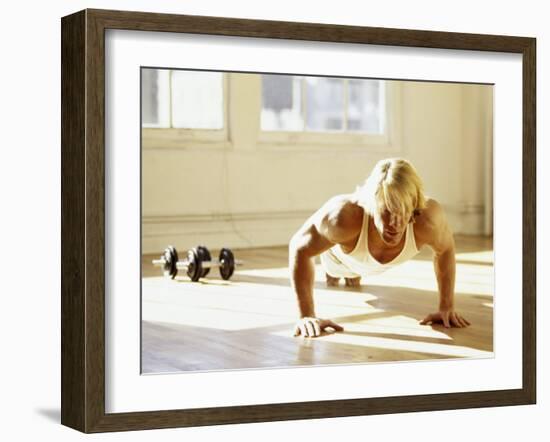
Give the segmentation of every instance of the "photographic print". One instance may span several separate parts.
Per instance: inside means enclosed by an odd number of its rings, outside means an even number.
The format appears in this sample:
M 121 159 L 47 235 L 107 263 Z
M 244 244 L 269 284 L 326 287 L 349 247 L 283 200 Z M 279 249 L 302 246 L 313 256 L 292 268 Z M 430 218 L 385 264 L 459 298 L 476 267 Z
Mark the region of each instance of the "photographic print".
M 536 402 L 536 39 L 526 37 L 457 33 L 88 9 L 62 18 L 62 145 L 61 178 L 62 189 L 61 422 L 86 433 L 532 404 Z
M 141 67 L 141 374 L 151 374 L 208 371 L 493 358 L 494 259 L 493 246 L 493 84 L 482 84 L 219 71 Z

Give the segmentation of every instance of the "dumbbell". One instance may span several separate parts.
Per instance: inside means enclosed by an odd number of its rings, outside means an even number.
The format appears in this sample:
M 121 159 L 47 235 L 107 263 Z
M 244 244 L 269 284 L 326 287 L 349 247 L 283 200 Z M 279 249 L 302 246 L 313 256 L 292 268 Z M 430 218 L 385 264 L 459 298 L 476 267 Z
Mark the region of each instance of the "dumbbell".
M 185 270 L 187 274 L 192 281 L 197 281 L 208 274 L 211 267 L 219 267 L 221 276 L 224 280 L 228 280 L 232 275 L 236 265 L 241 265 L 242 261 L 235 260 L 232 251 L 226 248 L 222 248 L 218 260 L 212 259 L 209 250 L 203 246 L 198 246 L 192 249 L 187 252 L 187 259 L 180 261 L 178 255 L 176 248 L 169 245 L 159 259 L 153 261 L 153 265 L 162 267 L 164 276 L 174 279 L 178 273 L 178 270 Z

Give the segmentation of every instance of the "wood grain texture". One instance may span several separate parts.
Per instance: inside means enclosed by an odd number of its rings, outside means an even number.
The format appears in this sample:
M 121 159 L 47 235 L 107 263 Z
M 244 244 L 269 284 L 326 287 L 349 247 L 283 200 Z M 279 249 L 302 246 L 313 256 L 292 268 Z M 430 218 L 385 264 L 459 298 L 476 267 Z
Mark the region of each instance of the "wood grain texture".
M 85 58 L 82 50 L 85 39 L 85 12 L 81 12 L 62 19 L 62 113 L 61 202 L 62 262 L 61 269 L 62 291 L 61 318 L 62 322 L 61 339 L 62 359 L 61 363 L 62 391 L 61 423 L 82 430 L 85 426 L 85 406 L 86 402 L 85 389 L 86 352 L 85 341 L 85 246 L 84 242 L 85 218 L 85 162 L 84 158 L 85 146 Z
M 86 160 L 86 290 L 86 377 L 86 424 L 85 431 L 89 432 L 100 422 L 105 413 L 105 236 L 105 77 L 105 49 L 104 28 L 101 21 L 93 18 L 93 14 L 86 10 L 86 44 L 85 49 L 87 69 L 86 74 Z
M 523 52 L 523 389 L 528 397 L 530 403 L 536 403 L 536 39 L 530 39 Z
M 513 52 L 521 53 L 530 39 L 523 37 L 444 32 L 357 26 L 243 19 L 136 12 L 101 10 L 87 10 L 91 15 L 104 23 L 106 29 L 124 29 L 166 32 L 180 32 L 198 34 L 269 38 L 296 40 L 402 46 L 486 51 Z
M 464 358 L 493 358 L 493 310 L 494 276 L 492 239 L 483 237 L 468 237 L 457 235 L 455 239 L 457 263 L 455 301 L 456 309 L 473 324 L 465 329 L 445 329 L 442 325 L 424 326 L 418 322 L 437 307 L 439 299 L 436 280 L 434 276 L 432 251 L 426 247 L 413 259 L 381 275 L 363 278 L 361 287 L 346 288 L 341 280 L 340 287 L 326 287 L 324 272 L 318 264 L 315 269 L 315 305 L 319 316 L 331 319 L 344 327 L 344 332 L 325 335 L 315 340 L 296 338 L 292 336 L 297 317 L 296 299 L 291 289 L 287 246 L 234 250 L 235 256 L 244 261 L 229 281 L 222 281 L 216 269 L 197 284 L 190 283 L 187 275 L 178 276 L 175 281 L 167 281 L 151 263 L 160 254 L 142 255 L 142 374 L 151 373 L 318 366 L 324 365 Z M 211 250 L 212 256 L 217 256 L 218 250 Z
M 535 325 L 536 243 L 535 198 L 536 168 L 535 143 L 535 40 L 531 38 L 317 24 L 264 21 L 100 10 L 87 10 L 62 18 L 62 315 L 62 423 L 85 432 L 111 431 L 330 417 L 510 405 L 535 403 Z M 522 389 L 422 396 L 348 400 L 134 413 L 105 414 L 105 312 L 104 308 L 105 282 L 104 261 L 105 239 L 105 179 L 104 33 L 105 29 L 119 29 L 315 41 L 523 53 L 524 121 L 523 158 L 524 185 L 523 280 L 523 334 L 524 354 L 523 365 L 524 381 Z

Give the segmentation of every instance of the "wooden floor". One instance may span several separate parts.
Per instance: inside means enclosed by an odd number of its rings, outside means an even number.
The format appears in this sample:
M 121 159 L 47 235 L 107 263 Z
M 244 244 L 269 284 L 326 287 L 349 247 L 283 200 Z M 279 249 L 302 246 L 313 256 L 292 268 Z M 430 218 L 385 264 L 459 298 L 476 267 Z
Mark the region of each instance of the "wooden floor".
M 359 289 L 341 287 L 327 289 L 320 266 L 316 266 L 315 302 L 318 316 L 332 319 L 346 328 L 342 333 L 329 333 L 314 339 L 294 338 L 292 334 L 298 312 L 295 299 L 290 287 L 286 247 L 234 250 L 236 258 L 244 260 L 246 264 L 237 270 L 230 281 L 223 281 L 214 268 L 206 279 L 194 284 L 185 277 L 174 280 L 164 279 L 150 261 L 159 255 L 143 255 L 142 260 L 142 373 L 149 373 L 299 366 L 459 358 L 493 358 L 493 256 L 491 239 L 479 237 L 456 237 L 457 251 L 456 307 L 473 325 L 465 329 L 446 329 L 441 326 L 422 326 L 417 323 L 427 314 L 436 311 L 438 304 L 437 288 L 430 251 L 425 248 L 417 258 L 379 276 L 365 280 Z

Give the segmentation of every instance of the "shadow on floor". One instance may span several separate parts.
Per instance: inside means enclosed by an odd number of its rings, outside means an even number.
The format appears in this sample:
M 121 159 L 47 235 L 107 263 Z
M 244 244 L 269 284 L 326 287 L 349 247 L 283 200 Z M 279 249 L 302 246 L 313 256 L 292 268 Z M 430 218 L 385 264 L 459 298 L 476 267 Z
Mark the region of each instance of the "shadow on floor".
M 456 359 L 452 355 L 402 350 L 393 353 L 384 348 L 326 341 L 321 338 L 313 339 L 295 338 L 291 336 L 292 324 L 286 324 L 278 328 L 289 332 L 288 337 L 284 336 L 258 332 L 258 330 L 231 331 L 156 322 L 142 321 L 142 374 L 187 372 L 270 368 L 281 368 L 377 362 L 399 362 L 435 359 Z
M 61 421 L 61 412 L 59 408 L 42 408 L 38 409 L 35 409 L 36 414 L 40 415 L 46 419 L 56 423 L 60 423 Z

